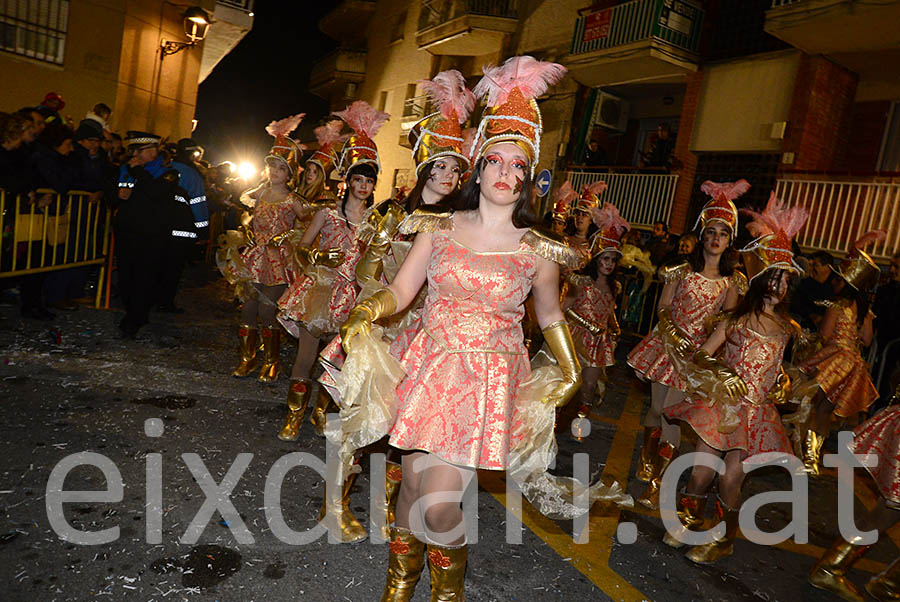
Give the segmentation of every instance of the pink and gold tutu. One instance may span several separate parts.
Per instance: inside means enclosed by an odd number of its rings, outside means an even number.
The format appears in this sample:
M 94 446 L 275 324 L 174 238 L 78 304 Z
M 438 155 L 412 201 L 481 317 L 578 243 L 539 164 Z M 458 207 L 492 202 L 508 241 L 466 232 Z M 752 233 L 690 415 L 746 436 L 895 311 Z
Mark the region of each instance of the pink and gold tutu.
M 615 364 L 614 353 L 615 348 L 608 329 L 597 336 L 576 322 L 571 322 L 570 326 L 578 357 L 582 367 L 606 367 Z M 615 297 L 609 292 L 601 292 L 593 282 L 588 282 L 579 289 L 571 309 L 584 319 L 607 328 L 610 316 L 614 313 L 616 308 Z
M 880 493 L 891 506 L 900 509 L 900 404 L 888 407 L 854 429 L 854 439 L 849 448 L 854 454 L 874 454 L 879 458 L 876 466 L 866 467 L 876 484 Z

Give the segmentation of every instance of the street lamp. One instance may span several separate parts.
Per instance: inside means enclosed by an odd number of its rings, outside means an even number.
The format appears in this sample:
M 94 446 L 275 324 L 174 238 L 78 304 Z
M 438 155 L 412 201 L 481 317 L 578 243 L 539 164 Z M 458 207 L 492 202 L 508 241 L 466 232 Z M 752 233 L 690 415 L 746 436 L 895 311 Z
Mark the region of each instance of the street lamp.
M 189 42 L 161 41 L 161 57 L 174 54 L 184 49 L 195 45 L 206 37 L 211 21 L 207 12 L 201 7 L 194 6 L 188 8 L 183 15 L 184 19 L 184 26 L 185 34 Z

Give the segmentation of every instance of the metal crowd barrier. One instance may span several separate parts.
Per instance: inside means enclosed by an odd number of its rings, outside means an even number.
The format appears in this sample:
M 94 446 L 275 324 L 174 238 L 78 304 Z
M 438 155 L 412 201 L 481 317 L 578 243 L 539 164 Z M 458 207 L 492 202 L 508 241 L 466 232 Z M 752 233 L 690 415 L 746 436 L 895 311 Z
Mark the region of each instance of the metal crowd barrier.
M 617 301 L 617 316 L 620 327 L 623 333 L 642 337 L 649 333 L 656 322 L 656 309 L 663 284 L 655 277 L 651 280 L 648 289 L 642 292 L 643 278 L 640 274 L 626 273 L 618 278 L 622 286 L 622 291 Z
M 91 193 L 77 190 L 61 195 L 50 189 L 38 189 L 32 199 L 26 195 L 11 195 L 0 188 L 0 215 L 2 219 L 2 243 L 0 247 L 0 279 L 91 265 L 101 265 L 98 283 L 104 281 L 111 234 L 111 211 L 100 203 L 91 200 Z M 99 306 L 102 287 L 98 286 L 95 303 Z M 49 194 L 49 204 L 39 203 L 39 199 L 47 199 Z

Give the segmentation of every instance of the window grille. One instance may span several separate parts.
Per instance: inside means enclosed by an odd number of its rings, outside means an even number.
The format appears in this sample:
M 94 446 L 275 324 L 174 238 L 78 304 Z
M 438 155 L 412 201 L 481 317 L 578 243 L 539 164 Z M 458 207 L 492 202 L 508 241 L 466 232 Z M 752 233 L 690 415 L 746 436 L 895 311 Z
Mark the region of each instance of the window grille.
M 63 64 L 69 12 L 69 0 L 0 0 L 0 50 L 59 65 Z

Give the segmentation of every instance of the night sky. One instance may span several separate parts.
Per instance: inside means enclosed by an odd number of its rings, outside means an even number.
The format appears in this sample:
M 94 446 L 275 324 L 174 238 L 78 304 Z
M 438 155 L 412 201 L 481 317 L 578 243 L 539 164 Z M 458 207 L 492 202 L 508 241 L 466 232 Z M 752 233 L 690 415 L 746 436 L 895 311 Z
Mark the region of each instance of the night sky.
M 320 16 L 332 7 L 331 2 L 287 2 L 275 0 L 255 0 L 253 29 L 217 66 L 199 88 L 196 116 L 198 124 L 193 136 L 206 150 L 205 158 L 214 164 L 226 160 L 249 160 L 259 167 L 273 140 L 263 129 L 270 121 L 301 112 L 308 114 L 294 136 L 298 139 L 312 139 L 312 130 L 329 111 L 326 101 L 306 91 L 312 64 L 337 46 L 337 42 L 319 31 L 317 25 Z

